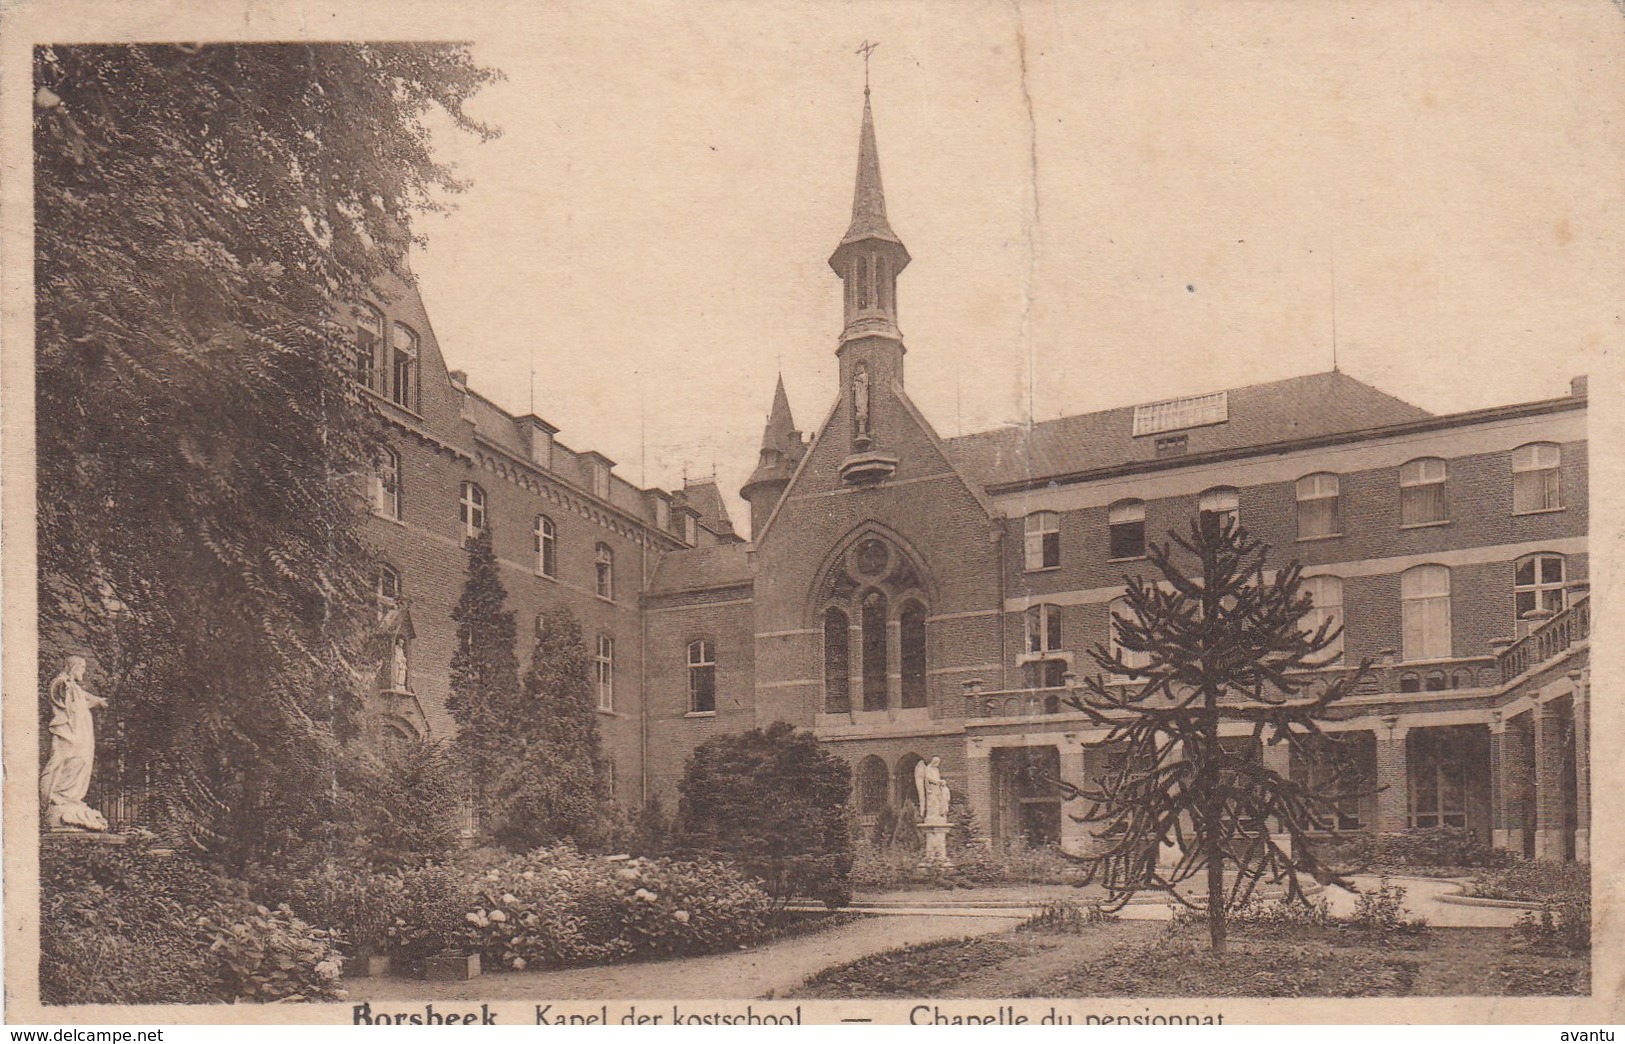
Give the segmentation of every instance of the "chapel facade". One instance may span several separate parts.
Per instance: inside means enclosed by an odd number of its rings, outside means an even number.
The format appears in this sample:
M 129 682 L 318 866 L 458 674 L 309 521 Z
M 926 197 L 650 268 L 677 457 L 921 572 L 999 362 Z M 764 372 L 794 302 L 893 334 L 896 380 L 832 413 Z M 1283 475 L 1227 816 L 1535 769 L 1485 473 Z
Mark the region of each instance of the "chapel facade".
M 756 470 L 741 492 L 750 509 L 749 534 L 736 532 L 714 482 L 669 492 L 626 483 L 602 454 L 569 449 L 541 417 L 508 415 L 447 370 L 410 280 L 358 314 L 357 375 L 389 422 L 391 456 L 371 483 L 373 537 L 389 564 L 379 580 L 380 615 L 398 651 L 381 676 L 372 716 L 383 736 L 446 738 L 455 731 L 444 707 L 467 538 L 490 526 L 511 604 L 523 624 L 559 603 L 574 610 L 588 640 L 616 799 L 630 807 L 659 794 L 670 809 L 687 755 L 709 736 L 786 721 L 810 730 L 852 766 L 858 818 L 914 804 L 914 765 L 934 756 L 981 837 L 1088 850 L 1094 839 L 1068 812 L 1051 779 L 1085 780 L 1106 769 L 1105 732 L 1065 705 L 1068 683 L 1095 669 L 1087 650 L 1113 644 L 1112 618 L 1129 576 L 1146 576 L 1145 546 L 1201 516 L 1231 516 L 1270 548 L 1271 566 L 1300 561 L 1315 606 L 1305 628 L 1329 619 L 1344 629 L 1329 676 L 1374 662 L 1329 723 L 1380 790 L 1339 810 L 1340 829 L 1391 832 L 1442 826 L 1470 828 L 1500 847 L 1547 859 L 1589 858 L 1589 628 L 1586 385 L 1579 377 L 1566 397 L 1436 416 L 1336 371 L 945 439 L 907 396 L 899 282 L 911 256 L 887 218 L 874 125 L 866 89 L 851 220 L 828 262 L 845 290 L 835 345 L 840 378 L 817 429 L 798 430 L 782 382 L 775 389 Z M 1265 746 L 1257 756 L 1301 777 L 1328 770 Z

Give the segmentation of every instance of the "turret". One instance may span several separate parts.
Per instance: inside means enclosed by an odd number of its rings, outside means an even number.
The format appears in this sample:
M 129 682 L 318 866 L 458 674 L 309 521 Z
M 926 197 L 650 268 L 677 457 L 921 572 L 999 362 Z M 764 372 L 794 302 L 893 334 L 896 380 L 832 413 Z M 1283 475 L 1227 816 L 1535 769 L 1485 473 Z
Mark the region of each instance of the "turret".
M 751 511 L 751 539 L 756 539 L 776 506 L 805 450 L 801 433 L 795 428 L 781 374 L 778 381 L 771 410 L 765 428 L 757 467 L 741 490 L 741 496 L 749 503 Z

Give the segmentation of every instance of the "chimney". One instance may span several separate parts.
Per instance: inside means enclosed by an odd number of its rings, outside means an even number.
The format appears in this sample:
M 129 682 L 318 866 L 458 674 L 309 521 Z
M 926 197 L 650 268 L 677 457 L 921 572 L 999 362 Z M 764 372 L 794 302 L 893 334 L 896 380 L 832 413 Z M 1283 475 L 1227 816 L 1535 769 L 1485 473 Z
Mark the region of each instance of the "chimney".
M 1571 378 L 1571 397 L 1587 397 L 1588 393 L 1588 379 L 1586 375 L 1582 375 Z

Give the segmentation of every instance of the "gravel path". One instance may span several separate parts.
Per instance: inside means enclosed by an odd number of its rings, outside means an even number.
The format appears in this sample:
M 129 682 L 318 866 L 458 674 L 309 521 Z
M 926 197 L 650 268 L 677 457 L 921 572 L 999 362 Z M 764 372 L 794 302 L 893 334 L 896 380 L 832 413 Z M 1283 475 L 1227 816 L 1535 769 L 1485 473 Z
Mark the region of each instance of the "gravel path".
M 785 993 L 819 970 L 897 947 L 936 940 L 971 937 L 1005 930 L 1019 922 L 1019 915 L 964 917 L 931 915 L 871 916 L 833 929 L 738 952 L 663 961 L 534 972 L 501 972 L 462 982 L 428 982 L 410 978 L 354 979 L 345 982 L 353 1001 L 385 999 L 521 999 L 542 1001 L 638 997 L 673 998 L 757 998 Z

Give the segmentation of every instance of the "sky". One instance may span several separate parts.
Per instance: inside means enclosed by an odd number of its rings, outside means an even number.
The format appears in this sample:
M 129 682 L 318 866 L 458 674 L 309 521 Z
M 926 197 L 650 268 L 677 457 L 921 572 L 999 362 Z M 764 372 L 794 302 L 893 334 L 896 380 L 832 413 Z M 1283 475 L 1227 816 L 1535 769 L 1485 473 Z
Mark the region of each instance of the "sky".
M 714 474 L 731 496 L 753 468 L 776 375 L 783 374 L 798 427 L 813 430 L 834 402 L 841 288 L 826 261 L 849 222 L 864 77 L 858 44 L 878 40 L 869 69 L 889 219 L 915 259 L 898 283 L 909 393 L 943 436 L 1322 371 L 1341 370 L 1437 413 L 1552 397 L 1620 349 L 1625 285 L 1621 64 L 1625 16 L 1607 0 L 1536 4 L 1392 2 L 800 3 L 752 3 L 469 6 L 454 22 L 481 61 L 507 74 L 472 106 L 504 134 L 483 144 L 435 127 L 441 149 L 473 183 L 452 214 L 425 219 L 413 265 L 446 361 L 502 407 L 547 418 L 568 446 L 606 452 L 630 481 L 670 488 Z

